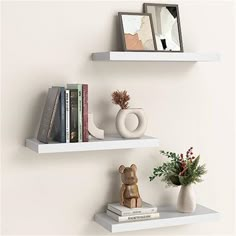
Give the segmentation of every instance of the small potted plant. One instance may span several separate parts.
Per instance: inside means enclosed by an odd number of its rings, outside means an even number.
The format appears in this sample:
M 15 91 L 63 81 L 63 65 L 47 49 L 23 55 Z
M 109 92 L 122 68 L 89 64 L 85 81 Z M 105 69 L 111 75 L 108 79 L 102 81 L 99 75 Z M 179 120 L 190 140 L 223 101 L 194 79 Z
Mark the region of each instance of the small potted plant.
M 177 154 L 173 152 L 160 151 L 161 154 L 167 157 L 169 161 L 162 164 L 162 165 L 153 169 L 153 175 L 149 177 L 150 181 L 154 180 L 156 177 L 160 177 L 162 181 L 166 182 L 168 186 L 181 186 L 177 202 L 177 211 L 182 212 L 190 213 L 195 211 L 196 205 L 195 195 L 193 189 L 192 185 L 202 181 L 202 176 L 207 173 L 205 165 L 199 165 L 200 156 L 199 154 L 196 158 L 193 153 L 193 149 L 192 147 L 187 150 L 185 155 L 181 154 Z
M 117 90 L 112 93 L 112 103 L 119 105 L 121 109 L 119 111 L 116 117 L 116 126 L 117 130 L 122 137 L 125 138 L 139 138 L 143 136 L 146 130 L 147 126 L 147 119 L 145 114 L 142 108 L 129 108 L 129 103 L 130 97 L 127 92 L 126 90 L 122 91 Z M 125 122 L 126 119 L 129 114 L 133 114 L 137 116 L 138 120 L 138 125 L 136 129 L 132 131 L 128 129 L 127 128 Z

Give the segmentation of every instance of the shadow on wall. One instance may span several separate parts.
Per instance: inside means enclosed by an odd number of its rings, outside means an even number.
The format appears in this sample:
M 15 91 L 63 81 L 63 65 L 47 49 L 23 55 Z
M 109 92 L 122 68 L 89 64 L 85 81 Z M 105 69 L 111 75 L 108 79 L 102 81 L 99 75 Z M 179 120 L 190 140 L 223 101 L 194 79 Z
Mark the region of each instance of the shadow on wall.
M 104 45 L 104 49 L 92 49 L 92 51 L 87 53 L 86 61 L 80 69 L 83 72 L 80 74 L 87 74 L 90 76 L 94 76 L 94 74 L 99 77 L 105 77 L 110 78 L 117 75 L 117 76 L 131 79 L 132 77 L 137 78 L 137 75 L 143 77 L 148 73 L 149 77 L 157 77 L 157 71 L 159 75 L 165 74 L 165 77 L 173 76 L 173 71 L 176 76 L 181 75 L 182 78 L 194 68 L 195 62 L 182 62 L 178 63 L 174 62 L 120 62 L 98 61 L 92 61 L 91 53 L 106 51 L 123 51 L 123 47 L 121 37 L 120 27 L 119 23 L 118 16 L 113 16 L 112 22 L 111 33 L 109 34 L 110 40 L 109 39 L 110 45 Z
M 123 51 L 123 47 L 121 37 L 120 27 L 119 22 L 118 16 L 113 16 L 111 23 L 111 32 L 106 36 L 110 38 L 109 40 L 110 44 L 108 45 L 104 45 L 105 48 L 110 48 L 105 50 L 106 51 Z M 90 54 L 94 51 L 92 51 L 88 54 L 87 58 L 89 62 L 90 61 L 92 60 L 92 54 Z M 101 49 L 100 47 L 99 51 L 103 51 L 105 49 Z
M 167 78 L 173 79 L 173 73 L 178 77 L 182 79 L 186 77 L 186 74 L 189 74 L 193 70 L 196 63 L 192 62 L 183 62 L 179 63 L 173 62 L 120 62 L 98 61 L 91 61 L 90 63 L 86 63 L 85 67 L 81 69 L 86 71 L 86 73 L 91 73 L 103 78 L 111 78 L 114 76 L 122 78 L 127 78 L 132 79 L 132 76 L 135 80 L 138 77 L 146 77 L 147 73 L 150 80 L 153 76 L 155 79 L 163 78 L 163 74 Z
M 112 50 L 122 51 L 123 47 L 121 37 L 120 25 L 118 16 L 113 16 L 112 25 L 113 25 L 111 35 L 112 38 L 111 41 L 112 42 L 111 45 Z
M 96 104 L 94 105 L 95 113 L 97 113 L 102 114 L 101 119 L 98 125 L 98 127 L 104 130 L 105 131 L 105 135 L 117 133 L 117 131 L 115 125 L 115 118 L 114 114 L 111 109 L 112 108 L 111 103 L 111 101 L 106 99 L 102 99 L 104 100 L 98 100 Z
M 113 170 L 115 169 L 111 170 L 110 170 L 107 175 L 107 179 L 111 180 L 110 181 L 107 186 L 107 191 L 104 195 L 106 196 L 103 198 L 107 200 L 103 201 L 107 203 L 106 204 L 98 207 L 95 211 L 97 213 L 101 212 L 105 212 L 107 207 L 107 205 L 108 203 L 119 202 L 119 195 L 121 185 L 120 180 L 120 176 L 118 170 Z M 91 221 L 93 219 L 94 215 L 92 215 L 91 217 Z
M 95 211 L 96 213 L 105 212 L 107 207 L 107 204 L 110 203 L 115 202 L 119 202 L 119 194 L 121 185 L 120 180 L 120 175 L 118 171 L 119 170 L 113 170 L 109 172 L 107 177 L 110 181 L 109 186 L 107 189 L 108 190 L 105 195 L 104 199 L 107 199 L 103 202 L 106 202 L 106 204 L 98 207 Z M 94 221 L 94 213 L 93 213 L 90 220 L 91 220 L 88 224 L 84 226 L 80 233 L 80 234 L 97 235 L 104 235 L 104 233 L 109 234 L 111 234 L 110 233 L 100 226 Z
M 46 90 L 42 92 L 37 96 L 33 99 L 32 97 L 31 106 L 28 107 L 29 114 L 31 114 L 30 116 L 26 116 L 24 130 L 26 131 L 25 136 L 25 138 L 32 137 L 36 137 L 39 127 L 40 121 L 42 114 L 47 95 L 47 91 Z
M 22 141 L 23 144 L 26 138 L 37 137 L 38 130 L 43 112 L 44 106 L 45 105 L 48 91 L 49 88 L 53 86 L 66 86 L 66 79 L 63 74 L 59 72 L 55 72 L 53 67 L 51 70 L 38 68 L 35 70 L 30 72 L 25 80 L 30 81 L 25 87 L 25 90 L 32 90 L 32 83 L 34 88 L 41 88 L 36 92 L 30 95 L 30 100 L 27 96 L 23 98 L 28 102 L 24 103 L 27 104 L 24 111 L 27 115 L 24 120 L 24 124 L 22 126 L 22 131 L 23 129 L 22 136 L 23 134 Z M 33 82 L 31 81 L 33 77 Z
M 108 203 L 115 202 L 119 202 L 119 198 L 118 198 L 120 190 L 121 183 L 120 182 L 120 175 L 118 171 L 119 170 L 112 170 L 107 174 L 109 175 L 108 177 L 110 181 L 109 185 L 111 186 L 108 188 L 109 192 L 107 192 L 107 196 L 106 198 Z

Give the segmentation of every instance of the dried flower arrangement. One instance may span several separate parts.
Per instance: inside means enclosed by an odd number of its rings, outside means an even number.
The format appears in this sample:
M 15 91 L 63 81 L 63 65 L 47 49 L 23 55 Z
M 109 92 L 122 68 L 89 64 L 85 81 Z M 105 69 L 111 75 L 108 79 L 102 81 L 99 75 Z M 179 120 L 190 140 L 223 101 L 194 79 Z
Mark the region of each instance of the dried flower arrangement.
M 120 106 L 121 109 L 127 109 L 129 104 L 130 97 L 127 92 L 126 90 L 122 91 L 117 90 L 112 93 L 112 103 L 113 103 Z
M 170 159 L 170 162 L 165 163 L 161 166 L 154 168 L 153 175 L 149 177 L 150 181 L 154 180 L 157 177 L 162 177 L 162 179 L 161 180 L 167 183 L 167 185 L 177 186 L 182 185 L 186 186 L 192 183 L 197 183 L 202 181 L 201 177 L 207 172 L 205 166 L 206 165 L 199 165 L 200 154 L 196 158 L 193 154 L 193 149 L 191 146 L 186 153 L 185 158 L 183 154 L 178 154 L 171 152 L 160 151 L 160 153 Z

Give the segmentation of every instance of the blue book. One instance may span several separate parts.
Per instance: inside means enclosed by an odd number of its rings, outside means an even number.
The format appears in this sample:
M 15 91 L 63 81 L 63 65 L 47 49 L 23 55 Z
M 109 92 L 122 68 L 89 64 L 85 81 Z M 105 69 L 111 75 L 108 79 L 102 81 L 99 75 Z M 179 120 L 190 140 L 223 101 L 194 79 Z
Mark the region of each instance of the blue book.
M 60 89 L 60 91 L 59 102 L 57 108 L 54 122 L 52 134 L 52 139 L 59 142 L 64 143 L 66 142 L 66 128 L 65 105 L 65 89 L 64 87 L 60 87 L 52 86 Z

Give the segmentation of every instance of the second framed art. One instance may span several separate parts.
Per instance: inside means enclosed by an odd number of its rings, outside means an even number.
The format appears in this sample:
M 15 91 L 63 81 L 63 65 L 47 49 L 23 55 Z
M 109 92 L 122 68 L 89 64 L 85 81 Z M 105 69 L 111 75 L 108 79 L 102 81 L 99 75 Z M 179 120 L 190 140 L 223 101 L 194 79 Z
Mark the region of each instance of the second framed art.
M 155 34 L 155 38 L 157 46 L 157 51 L 179 52 L 183 52 L 183 46 L 181 28 L 180 23 L 180 19 L 178 5 L 170 4 L 161 4 L 145 3 L 144 2 L 143 7 L 144 12 L 149 13 L 152 15 L 153 25 Z

